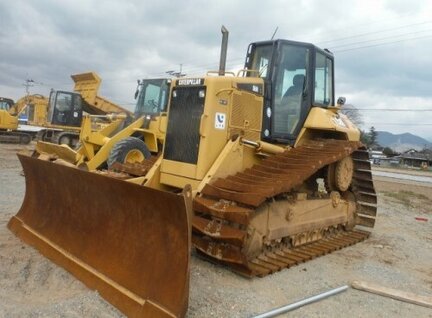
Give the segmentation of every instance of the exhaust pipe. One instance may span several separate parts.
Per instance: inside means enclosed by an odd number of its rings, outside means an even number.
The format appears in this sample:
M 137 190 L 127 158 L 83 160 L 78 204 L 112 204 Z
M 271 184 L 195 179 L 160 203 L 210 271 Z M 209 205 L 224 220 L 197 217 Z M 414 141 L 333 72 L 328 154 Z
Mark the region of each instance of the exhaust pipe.
M 228 38 L 229 31 L 222 25 L 221 31 L 222 33 L 222 41 L 220 59 L 219 72 L 219 76 L 223 76 L 225 75 L 226 61 L 227 52 Z

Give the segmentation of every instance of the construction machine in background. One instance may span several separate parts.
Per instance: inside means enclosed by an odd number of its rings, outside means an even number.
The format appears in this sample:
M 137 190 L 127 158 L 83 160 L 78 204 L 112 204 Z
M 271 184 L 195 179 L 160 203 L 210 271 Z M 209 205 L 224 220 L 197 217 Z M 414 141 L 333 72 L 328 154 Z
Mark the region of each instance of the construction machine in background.
M 34 95 L 28 95 L 19 99 L 16 103 L 11 99 L 0 97 L 0 142 L 26 144 L 28 144 L 37 133 L 38 129 L 34 129 L 35 126 L 45 123 L 47 108 L 47 99 L 41 95 L 36 94 Z M 26 119 L 22 119 L 23 116 Z
M 4 111 L 0 111 L 0 115 L 3 124 L 0 123 L 0 129 L 4 129 L 4 133 L 1 136 L 1 140 L 5 142 L 24 143 L 29 143 L 34 136 L 39 140 L 59 144 L 66 144 L 74 148 L 78 142 L 83 116 L 85 114 L 95 115 L 95 119 L 92 124 L 92 130 L 99 130 L 108 125 L 112 114 L 123 114 L 130 117 L 134 114 L 128 110 L 102 97 L 98 96 L 98 92 L 101 82 L 100 76 L 93 72 L 86 73 L 76 74 L 71 76 L 75 84 L 74 91 L 51 90 L 49 98 L 37 94 L 24 96 L 11 106 L 9 106 L 8 114 Z
M 38 142 L 36 146 L 37 155 L 48 156 L 61 159 L 71 164 L 90 170 L 101 168 L 115 168 L 120 171 L 132 173 L 137 176 L 141 176 L 145 174 L 149 167 L 145 168 L 141 166 L 137 168 L 135 164 L 144 162 L 153 155 L 151 163 L 155 160 L 157 155 L 161 152 L 165 137 L 167 121 L 167 115 L 166 111 L 171 80 L 166 78 L 159 79 L 146 79 L 138 81 L 138 88 L 136 93 L 137 101 L 134 113 L 135 121 L 126 126 L 126 116 L 110 115 L 88 115 L 83 118 L 80 126 L 79 145 L 76 149 L 47 142 Z M 92 118 L 110 118 L 110 123 L 98 130 L 92 129 Z
M 48 107 L 48 99 L 42 95 L 38 94 L 30 94 L 20 98 L 12 107 L 10 113 L 19 117 L 19 122 L 26 125 L 37 126 L 44 125 L 46 122 Z M 23 127 L 22 130 L 26 130 Z
M 28 134 L 20 132 L 12 132 L 17 130 L 18 126 L 18 116 L 11 115 L 11 110 L 15 102 L 11 99 L 3 97 L 0 97 L 0 142 L 20 143 L 25 144 L 30 143 L 32 137 Z
M 344 98 L 334 101 L 334 54 L 308 43 L 275 40 L 252 43 L 248 48 L 244 71 L 236 75 L 225 72 L 223 58 L 219 72 L 211 72 L 202 77 L 177 79 L 172 81 L 165 139 L 162 153 L 144 176 L 124 181 L 30 157 L 19 155 L 24 168 L 27 190 L 22 209 L 9 221 L 9 228 L 21 238 L 70 271 L 129 316 L 158 317 L 182 317 L 187 306 L 188 250 L 190 238 L 200 255 L 248 277 L 263 276 L 362 241 L 371 234 L 365 229 L 374 227 L 377 201 L 367 151 L 359 141 L 360 133 L 348 118 L 340 113 Z M 177 280 L 165 280 L 154 286 L 154 276 L 162 277 L 166 275 Z M 188 213 L 189 196 L 192 196 L 193 216 Z M 186 230 L 189 219 L 192 224 L 192 234 Z M 223 29 L 225 44 L 221 47 L 226 47 L 227 34 Z M 43 190 L 38 180 L 44 178 Z
M 104 121 L 104 115 L 113 114 L 124 114 L 128 116 L 133 115 L 130 111 L 98 95 L 99 88 L 101 83 L 100 77 L 95 72 L 88 72 L 86 73 L 76 74 L 71 76 L 75 84 L 73 93 L 69 91 L 53 90 L 50 91 L 47 119 L 43 129 L 40 130 L 38 139 L 44 141 L 59 144 L 64 144 L 75 147 L 79 141 L 80 128 L 82 123 L 83 114 L 99 115 L 99 121 Z M 92 129 L 97 130 L 101 128 L 96 126 Z

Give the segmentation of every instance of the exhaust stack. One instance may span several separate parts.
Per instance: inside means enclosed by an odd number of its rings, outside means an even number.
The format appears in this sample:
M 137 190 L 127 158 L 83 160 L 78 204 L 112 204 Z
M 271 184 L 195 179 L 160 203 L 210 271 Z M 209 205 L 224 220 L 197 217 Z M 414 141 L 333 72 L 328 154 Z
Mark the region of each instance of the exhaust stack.
M 223 76 L 225 75 L 226 61 L 227 54 L 228 36 L 229 32 L 228 31 L 225 27 L 225 26 L 222 25 L 221 31 L 222 33 L 222 41 L 220 58 L 219 75 L 219 76 Z

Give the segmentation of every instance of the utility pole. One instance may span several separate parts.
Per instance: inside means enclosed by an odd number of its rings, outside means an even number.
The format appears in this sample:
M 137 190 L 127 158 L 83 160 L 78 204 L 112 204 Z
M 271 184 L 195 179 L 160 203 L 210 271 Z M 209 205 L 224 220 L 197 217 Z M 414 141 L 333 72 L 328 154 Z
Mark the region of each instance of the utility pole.
M 26 94 L 26 104 L 28 103 L 30 92 L 30 87 L 33 87 L 35 82 L 34 81 L 33 79 L 26 79 L 25 82 L 26 83 L 22 85 L 25 86 Z

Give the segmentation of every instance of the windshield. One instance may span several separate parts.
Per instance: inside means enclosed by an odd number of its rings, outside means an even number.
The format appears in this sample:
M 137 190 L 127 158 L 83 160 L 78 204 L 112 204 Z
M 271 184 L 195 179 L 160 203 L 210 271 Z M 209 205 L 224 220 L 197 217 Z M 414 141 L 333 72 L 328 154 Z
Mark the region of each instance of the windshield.
M 169 85 L 167 79 L 148 79 L 140 82 L 140 90 L 137 103 L 135 113 L 137 117 L 143 114 L 158 114 L 161 112 L 166 111 L 167 102 L 167 98 L 169 90 Z
M 7 100 L 0 100 L 0 108 L 1 110 L 5 110 L 8 111 L 10 109 L 11 105 L 9 101 Z
M 280 57 L 280 64 L 276 71 L 276 79 L 274 83 L 274 105 L 273 128 L 273 133 L 280 135 L 294 134 L 299 123 L 302 113 L 302 104 L 303 94 L 305 93 L 307 69 L 308 65 L 309 49 L 305 47 L 286 44 L 281 46 Z

